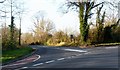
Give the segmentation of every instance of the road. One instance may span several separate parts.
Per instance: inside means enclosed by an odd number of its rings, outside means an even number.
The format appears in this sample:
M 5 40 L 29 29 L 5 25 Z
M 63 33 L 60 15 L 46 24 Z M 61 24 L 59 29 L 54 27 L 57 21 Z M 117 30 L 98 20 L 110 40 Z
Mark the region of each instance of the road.
M 32 46 L 30 47 L 35 48 L 37 49 L 32 56 L 29 57 L 15 62 L 7 65 L 1 66 L 3 67 L 2 70 L 9 70 L 7 69 L 15 70 L 19 70 L 26 69 L 30 70 L 32 69 L 36 70 L 34 69 L 45 68 L 116 68 L 120 67 L 118 65 L 118 48 L 119 46 L 102 47 L 90 48 L 77 48 L 73 47 L 69 48 L 65 47 L 50 47 L 35 45 L 36 46 Z

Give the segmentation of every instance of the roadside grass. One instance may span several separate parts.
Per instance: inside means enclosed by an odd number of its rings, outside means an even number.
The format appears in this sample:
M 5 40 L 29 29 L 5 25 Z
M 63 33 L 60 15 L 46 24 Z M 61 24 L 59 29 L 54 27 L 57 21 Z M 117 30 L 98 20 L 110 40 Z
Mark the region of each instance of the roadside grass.
M 4 63 L 9 61 L 12 60 L 16 59 L 22 56 L 24 56 L 32 52 L 34 50 L 30 47 L 21 47 L 23 48 L 19 48 L 14 50 L 3 50 L 2 53 L 2 57 L 0 57 L 0 62 Z
M 111 46 L 120 45 L 120 42 L 116 43 L 105 43 L 97 44 L 93 45 L 96 47 L 103 46 Z
M 98 43 L 94 44 L 91 44 L 89 43 L 82 45 L 78 43 L 71 42 L 71 43 L 64 42 L 60 42 L 60 43 L 54 45 L 50 45 L 50 46 L 63 47 L 61 46 L 68 47 L 78 47 L 79 46 L 81 48 L 94 47 L 102 47 L 113 46 L 120 45 L 120 42 L 114 43 L 104 43 L 96 44 Z

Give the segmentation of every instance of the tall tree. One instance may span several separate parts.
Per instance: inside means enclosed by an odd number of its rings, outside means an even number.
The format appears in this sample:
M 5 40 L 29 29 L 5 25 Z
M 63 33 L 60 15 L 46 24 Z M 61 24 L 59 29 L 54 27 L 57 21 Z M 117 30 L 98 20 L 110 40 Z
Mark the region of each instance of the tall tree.
M 11 25 L 9 25 L 10 27 L 10 42 L 11 46 L 10 46 L 13 50 L 13 46 L 14 47 L 17 45 L 13 42 L 15 42 L 14 37 L 14 30 L 15 26 L 14 21 L 15 17 L 13 15 L 13 2 L 14 4 L 13 0 L 10 0 L 10 6 L 11 10 L 10 8 L 11 18 L 10 16 L 11 20 Z
M 101 16 L 101 13 L 100 13 L 103 7 L 103 4 L 100 8 L 99 6 L 99 10 L 97 7 L 97 14 L 96 21 L 97 33 L 96 32 L 97 36 L 97 40 L 98 42 L 102 42 L 103 41 L 102 37 L 103 39 L 103 30 L 104 24 L 103 24 L 105 16 L 105 10 Z
M 91 16 L 92 16 L 93 13 L 91 13 L 91 10 L 100 5 L 104 3 L 104 2 L 97 4 L 96 5 L 94 1 L 91 2 L 87 0 L 88 1 L 81 0 L 83 1 L 78 0 L 78 2 L 74 2 L 69 0 L 67 0 L 67 3 L 66 4 L 68 8 L 71 8 L 72 6 L 72 9 L 75 9 L 79 11 L 79 16 L 80 24 L 80 28 L 81 40 L 83 43 L 87 41 L 88 35 L 89 26 L 88 22 L 88 18 Z
M 23 8 L 21 8 L 21 4 L 23 7 L 23 3 L 22 2 L 24 1 L 14 0 L 6 0 L 6 1 L 3 6 L 3 7 L 7 6 L 6 10 L 10 12 L 8 13 L 12 14 L 10 15 L 11 23 L 9 26 L 10 26 L 10 37 L 11 41 L 10 42 L 12 47 L 15 47 L 15 43 L 13 42 L 15 42 L 14 37 L 14 30 L 15 26 L 14 19 L 15 21 L 18 17 L 20 19 L 20 23 L 19 36 L 19 46 L 20 44 L 21 30 L 21 17 L 22 19 L 21 14 L 23 14 Z

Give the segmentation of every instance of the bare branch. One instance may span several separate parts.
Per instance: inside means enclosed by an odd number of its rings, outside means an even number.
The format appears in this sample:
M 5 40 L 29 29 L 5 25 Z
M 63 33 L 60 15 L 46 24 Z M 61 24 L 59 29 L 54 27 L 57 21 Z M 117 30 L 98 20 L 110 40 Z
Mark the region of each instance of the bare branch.
M 97 4 L 93 6 L 92 5 L 92 9 L 102 4 L 104 4 L 104 2 Z
M 4 3 L 6 0 L 2 1 L 0 3 Z
M 8 13 L 8 12 L 1 10 L 0 9 L 1 12 Z
M 109 4 L 115 8 L 119 7 L 116 5 L 116 7 L 113 3 L 106 1 L 104 1 L 104 3 Z
M 78 7 L 80 6 L 76 3 L 78 2 L 68 2 L 72 5 L 74 5 Z

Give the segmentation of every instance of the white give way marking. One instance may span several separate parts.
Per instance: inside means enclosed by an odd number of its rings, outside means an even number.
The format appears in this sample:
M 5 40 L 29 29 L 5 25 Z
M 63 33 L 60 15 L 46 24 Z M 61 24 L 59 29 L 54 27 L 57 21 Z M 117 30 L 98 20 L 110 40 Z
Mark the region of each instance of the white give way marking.
M 63 49 L 63 50 L 75 52 L 88 52 L 84 50 L 83 50 L 71 49 Z

